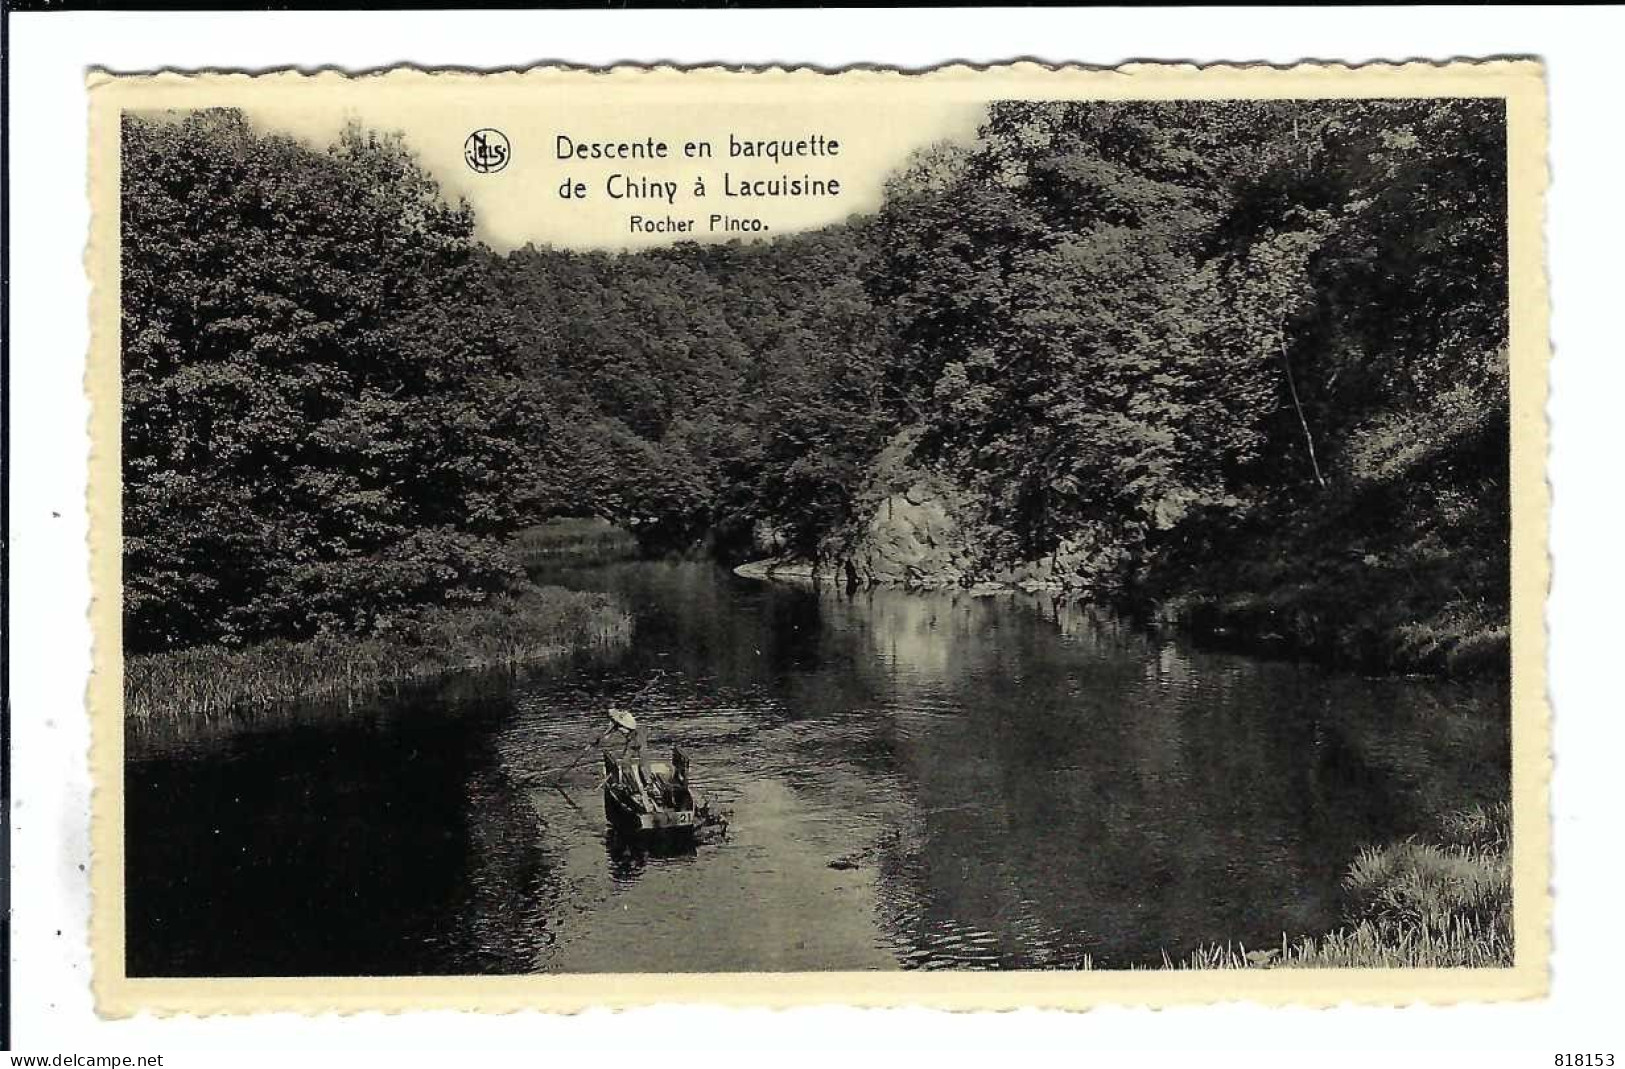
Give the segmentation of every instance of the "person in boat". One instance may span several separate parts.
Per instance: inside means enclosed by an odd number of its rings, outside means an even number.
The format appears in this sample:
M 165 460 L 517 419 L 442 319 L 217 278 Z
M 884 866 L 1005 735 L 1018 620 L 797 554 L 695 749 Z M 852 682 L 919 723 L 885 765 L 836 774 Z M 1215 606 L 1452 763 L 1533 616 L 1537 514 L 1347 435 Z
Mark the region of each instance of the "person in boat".
M 624 710 L 611 706 L 612 719 L 618 714 L 625 720 L 617 719 L 618 724 L 629 723 L 633 725 L 629 728 L 622 726 L 618 733 L 622 738 L 621 756 L 640 760 L 648 741 L 646 728 L 639 724 Z
M 670 762 L 644 758 L 638 762 L 638 770 L 645 788 L 651 796 L 665 806 L 673 808 L 686 808 L 693 805 L 687 787 L 688 758 L 674 745 Z
M 648 743 L 646 731 L 628 711 L 612 705 L 609 714 L 623 742 L 618 753 L 612 753 L 609 747 L 605 748 L 604 763 L 606 776 L 649 803 L 670 807 L 678 807 L 690 804 L 687 788 L 689 760 L 679 747 L 674 745 L 670 762 L 648 759 L 645 754 Z
M 618 752 L 612 752 L 611 747 L 605 747 L 604 762 L 607 776 L 644 800 L 645 809 L 653 804 L 673 805 L 672 776 L 670 767 L 661 762 L 649 760 L 645 755 L 648 744 L 647 731 L 628 711 L 612 705 L 609 714 L 617 729 L 615 734 L 620 736 L 621 742 Z
M 647 743 L 646 731 L 627 710 L 611 704 L 608 715 L 614 727 L 606 735 L 603 756 L 606 774 L 634 790 L 641 790 L 644 786 L 640 773 L 643 760 L 643 750 Z M 618 751 L 614 745 L 614 738 L 620 738 Z

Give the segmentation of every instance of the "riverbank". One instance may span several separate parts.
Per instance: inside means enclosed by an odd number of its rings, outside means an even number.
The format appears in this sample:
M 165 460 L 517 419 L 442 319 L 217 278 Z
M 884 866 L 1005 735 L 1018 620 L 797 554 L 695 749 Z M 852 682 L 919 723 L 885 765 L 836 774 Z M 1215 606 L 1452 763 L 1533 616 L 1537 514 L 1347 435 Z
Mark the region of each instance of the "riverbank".
M 1190 578 L 1186 589 L 1163 588 L 1155 596 L 1143 589 L 1116 591 L 1104 598 L 1112 607 L 1149 626 L 1176 631 L 1207 647 L 1266 657 L 1293 657 L 1335 667 L 1396 674 L 1425 674 L 1461 678 L 1503 675 L 1509 670 L 1509 630 L 1505 611 L 1478 601 L 1453 597 L 1436 608 L 1417 604 L 1416 583 L 1400 571 L 1379 575 L 1368 565 L 1357 575 L 1333 566 L 1314 578 L 1284 574 L 1286 565 L 1274 562 L 1254 566 L 1259 585 L 1243 594 L 1210 579 Z M 794 558 L 770 558 L 741 564 L 732 570 L 741 577 L 765 581 L 893 586 L 910 590 L 964 589 L 974 596 L 992 596 L 1004 591 L 1046 592 L 1065 597 L 1091 598 L 1090 590 L 1024 573 L 1020 578 L 885 580 L 865 579 L 839 562 L 817 562 Z M 1228 572 L 1239 567 L 1234 559 L 1221 566 Z
M 817 563 L 794 558 L 770 558 L 751 561 L 736 566 L 732 570 L 735 575 L 752 580 L 792 582 L 805 584 L 836 581 L 834 572 L 827 568 L 821 568 Z
M 1475 605 L 1452 604 L 1426 616 L 1407 615 L 1400 601 L 1364 600 L 1359 612 L 1348 612 L 1349 591 L 1328 583 L 1298 584 L 1286 583 L 1253 594 L 1187 592 L 1151 604 L 1146 611 L 1157 626 L 1175 629 L 1207 646 L 1266 656 L 1293 656 L 1335 666 L 1388 673 L 1437 675 L 1461 678 L 1507 674 L 1510 666 L 1510 630 L 1504 613 L 1497 615 Z
M 1421 673 L 1461 677 L 1506 675 L 1510 670 L 1510 516 L 1507 502 L 1505 424 L 1493 418 L 1401 463 L 1365 465 L 1364 471 L 1306 501 L 1277 503 L 1222 522 L 1201 523 L 1157 546 L 1132 593 L 1161 625 L 1173 626 L 1203 642 L 1254 652 L 1287 654 L 1366 671 Z M 1479 481 L 1463 485 L 1457 471 L 1480 471 Z
M 1504 439 L 1495 426 L 1475 426 L 1431 452 L 1390 464 L 1367 463 L 1338 483 L 1311 495 L 1266 500 L 1246 509 L 1217 509 L 1185 516 L 1178 524 L 1132 536 L 1107 528 L 1079 528 L 1036 559 L 1022 559 L 1013 533 L 988 520 L 986 504 L 951 475 L 916 462 L 913 433 L 899 434 L 871 463 L 856 500 L 853 520 L 808 552 L 755 561 L 735 570 L 748 578 L 926 590 L 963 588 L 982 595 L 1017 589 L 1101 602 L 1148 627 L 1178 632 L 1206 646 L 1261 656 L 1289 657 L 1364 672 L 1464 677 L 1505 675 L 1510 669 L 1509 534 L 1504 481 Z M 1469 489 L 1456 485 L 1457 467 L 1490 472 Z M 772 544 L 758 539 L 758 552 L 770 552 Z
M 892 581 L 865 579 L 854 570 L 849 572 L 843 564 L 824 564 L 797 558 L 771 558 L 747 562 L 732 568 L 734 574 L 747 579 L 805 584 L 830 583 L 850 583 L 860 586 L 889 586 L 918 592 L 964 590 L 975 596 L 990 596 L 1007 591 L 1064 593 L 1067 589 L 1059 583 L 1026 578 L 1016 581 L 991 580 L 979 581 L 924 579 L 917 581 Z
M 529 586 L 476 605 L 432 608 L 369 636 L 324 635 L 302 642 L 275 640 L 240 650 L 212 646 L 126 658 L 124 669 L 126 719 L 140 722 L 215 718 L 239 709 L 270 706 L 297 700 L 338 696 L 358 697 L 403 683 L 463 672 L 545 661 L 585 648 L 622 645 L 631 638 L 633 620 L 623 604 L 613 594 L 571 591 L 550 586 Z
M 1283 939 L 1279 947 L 1250 949 L 1230 944 L 1203 946 L 1179 961 L 1164 957 L 1164 969 L 1313 968 L 1504 968 L 1514 965 L 1510 844 L 1510 806 L 1502 804 L 1463 811 L 1446 818 L 1431 842 L 1413 839 L 1361 851 L 1342 882 L 1348 899 L 1347 925 L 1317 938 Z

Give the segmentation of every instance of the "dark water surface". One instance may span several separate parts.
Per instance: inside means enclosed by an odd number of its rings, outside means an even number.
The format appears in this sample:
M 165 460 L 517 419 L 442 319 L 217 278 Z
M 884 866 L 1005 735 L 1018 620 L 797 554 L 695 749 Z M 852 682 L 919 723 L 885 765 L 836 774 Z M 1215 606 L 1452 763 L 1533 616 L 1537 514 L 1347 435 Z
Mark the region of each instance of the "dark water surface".
M 188 740 L 131 736 L 126 790 L 128 967 L 132 975 L 278 975 L 957 968 L 1128 967 L 1225 940 L 1264 946 L 1338 925 L 1341 876 L 1361 846 L 1426 831 L 1447 811 L 1506 797 L 1509 760 L 1505 687 L 1359 676 L 1197 650 L 1134 630 L 1107 613 L 1038 596 L 817 590 L 742 580 L 711 564 L 632 563 L 561 573 L 549 581 L 624 593 L 638 614 L 634 646 L 525 672 L 468 677 L 359 708 L 297 707 Z M 629 697 L 660 675 L 635 708 L 657 744 L 679 739 L 694 760 L 693 778 L 734 814 L 728 838 L 669 858 L 642 854 L 607 837 L 591 761 L 567 778 L 567 793 L 543 785 L 600 730 L 606 702 Z

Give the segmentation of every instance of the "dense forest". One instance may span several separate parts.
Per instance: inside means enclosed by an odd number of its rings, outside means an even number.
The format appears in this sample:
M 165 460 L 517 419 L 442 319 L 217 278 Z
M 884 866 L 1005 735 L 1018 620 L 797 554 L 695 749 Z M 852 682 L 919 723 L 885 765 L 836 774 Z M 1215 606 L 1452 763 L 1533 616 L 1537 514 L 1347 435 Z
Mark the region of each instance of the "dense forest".
M 469 208 L 450 204 L 398 139 L 352 128 L 326 151 L 256 129 L 233 111 L 125 119 L 123 146 L 124 513 L 126 646 L 134 652 L 377 631 L 430 605 L 484 602 L 520 582 L 512 534 L 547 517 L 597 515 L 633 532 L 647 552 L 774 553 L 835 562 L 850 552 L 902 471 L 951 483 L 978 556 L 967 578 L 1043 558 L 1070 589 L 1223 639 L 1388 668 L 1505 669 L 1509 554 L 1505 140 L 1499 100 L 992 104 L 974 142 L 929 146 L 890 179 L 881 211 L 822 231 L 756 243 L 684 244 L 635 254 L 482 247 Z

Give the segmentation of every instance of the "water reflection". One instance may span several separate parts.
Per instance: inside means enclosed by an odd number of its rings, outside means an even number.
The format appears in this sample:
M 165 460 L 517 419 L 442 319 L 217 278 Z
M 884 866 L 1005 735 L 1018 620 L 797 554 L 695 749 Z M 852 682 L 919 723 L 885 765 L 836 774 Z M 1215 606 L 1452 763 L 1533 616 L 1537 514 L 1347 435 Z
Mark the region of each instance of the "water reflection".
M 616 884 L 625 884 L 637 879 L 651 862 L 656 864 L 675 861 L 690 861 L 698 857 L 698 845 L 692 840 L 669 838 L 629 838 L 612 829 L 606 829 L 604 836 L 605 852 L 608 859 L 611 878 Z
M 1340 876 L 1361 844 L 1418 832 L 1446 811 L 1506 795 L 1507 699 L 1493 687 L 1364 678 L 1199 651 L 1136 631 L 1107 613 L 1050 597 L 803 588 L 749 583 L 704 564 L 629 564 L 551 577 L 576 586 L 622 591 L 639 614 L 634 647 L 533 672 L 466 680 L 439 696 L 401 696 L 369 716 L 309 717 L 208 749 L 154 746 L 129 769 L 131 971 L 173 974 L 1074 967 L 1149 964 L 1217 939 L 1261 945 L 1337 923 Z M 592 736 L 605 703 L 639 694 L 638 712 L 660 746 L 679 739 L 693 758 L 693 780 L 734 815 L 727 840 L 668 855 L 608 835 L 590 769 L 556 790 L 546 783 Z

